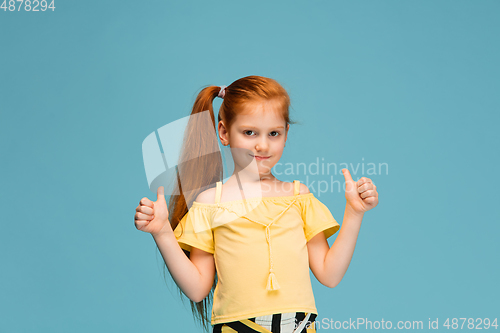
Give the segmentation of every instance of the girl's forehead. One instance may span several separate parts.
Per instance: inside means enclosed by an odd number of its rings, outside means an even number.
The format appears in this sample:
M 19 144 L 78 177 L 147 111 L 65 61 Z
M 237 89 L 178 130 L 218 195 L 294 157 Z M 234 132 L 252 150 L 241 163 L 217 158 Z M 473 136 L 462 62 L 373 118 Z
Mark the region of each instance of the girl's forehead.
M 244 113 L 259 111 L 275 112 L 280 111 L 280 105 L 277 100 L 267 100 L 263 101 L 251 101 L 246 103 L 244 109 Z
M 237 115 L 234 124 L 238 126 L 249 126 L 258 128 L 265 127 L 274 127 L 285 126 L 285 120 L 281 113 L 282 112 L 257 110 L 251 113 L 241 114 Z
M 245 108 L 244 112 L 237 115 L 235 120 L 235 124 L 242 125 L 246 125 L 258 127 L 262 126 L 264 124 L 271 127 L 274 126 L 282 126 L 285 121 L 282 114 L 282 110 L 278 106 L 276 103 L 270 102 L 266 102 L 262 103 L 254 103 L 248 104 Z

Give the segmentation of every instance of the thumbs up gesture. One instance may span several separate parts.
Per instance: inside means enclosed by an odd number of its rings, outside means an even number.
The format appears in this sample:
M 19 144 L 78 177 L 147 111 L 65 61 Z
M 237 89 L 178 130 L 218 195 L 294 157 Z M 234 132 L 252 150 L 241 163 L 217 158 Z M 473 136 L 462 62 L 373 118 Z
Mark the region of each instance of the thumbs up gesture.
M 145 197 L 141 199 L 139 205 L 136 209 L 135 218 L 135 225 L 138 230 L 150 233 L 154 236 L 163 233 L 173 232 L 172 228 L 168 219 L 169 214 L 164 194 L 164 187 L 160 186 L 157 191 L 157 200 L 154 202 Z
M 353 180 L 350 173 L 348 169 L 342 169 L 343 174 L 345 179 L 346 186 L 345 195 L 347 203 L 356 213 L 363 213 L 375 207 L 378 203 L 378 192 L 376 191 L 376 187 L 372 182 L 372 180 L 366 177 L 363 177 L 356 181 Z

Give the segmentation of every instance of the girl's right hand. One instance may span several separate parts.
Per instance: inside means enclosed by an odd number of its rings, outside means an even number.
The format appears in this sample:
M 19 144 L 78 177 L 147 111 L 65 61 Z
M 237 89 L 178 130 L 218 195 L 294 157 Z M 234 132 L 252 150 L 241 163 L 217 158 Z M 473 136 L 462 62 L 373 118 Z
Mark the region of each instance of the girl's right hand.
M 151 235 L 156 236 L 160 234 L 173 232 L 172 228 L 168 219 L 169 214 L 164 194 L 164 190 L 163 186 L 160 186 L 157 191 L 157 201 L 153 202 L 146 197 L 142 198 L 139 205 L 136 209 L 135 218 L 135 225 L 137 229 L 146 232 L 151 233 Z

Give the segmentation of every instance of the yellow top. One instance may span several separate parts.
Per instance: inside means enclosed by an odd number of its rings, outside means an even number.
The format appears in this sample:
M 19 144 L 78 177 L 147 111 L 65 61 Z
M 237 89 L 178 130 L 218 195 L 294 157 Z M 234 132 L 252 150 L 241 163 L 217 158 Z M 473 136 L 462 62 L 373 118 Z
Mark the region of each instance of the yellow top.
M 306 242 L 322 230 L 327 238 L 334 234 L 340 227 L 326 206 L 314 197 L 313 193 L 299 194 L 300 181 L 294 181 L 294 196 L 262 197 L 224 202 L 220 202 L 222 182 L 217 182 L 215 205 L 195 202 L 173 232 L 182 248 L 190 252 L 192 247 L 214 254 L 217 276 L 217 283 L 214 293 L 211 325 L 277 313 L 298 312 L 309 312 L 317 314 L 310 278 L 308 254 Z

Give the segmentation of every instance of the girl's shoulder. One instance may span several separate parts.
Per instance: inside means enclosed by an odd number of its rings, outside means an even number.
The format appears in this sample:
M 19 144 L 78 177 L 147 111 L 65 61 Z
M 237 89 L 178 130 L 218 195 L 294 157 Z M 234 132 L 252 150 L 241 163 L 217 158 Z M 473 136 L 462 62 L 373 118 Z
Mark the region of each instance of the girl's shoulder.
M 287 189 L 282 192 L 276 193 L 274 194 L 277 196 L 291 196 L 295 194 L 295 186 L 294 182 L 286 182 L 280 181 L 278 186 L 282 189 Z M 297 179 L 297 182 L 299 182 L 299 194 L 301 195 L 310 193 L 309 189 L 306 185 L 299 181 Z
M 200 193 L 195 200 L 196 202 L 204 204 L 214 204 L 215 202 L 216 188 L 214 187 L 212 187 Z
M 305 184 L 301 183 L 300 182 L 299 190 L 300 190 L 299 194 L 306 194 L 310 193 L 309 189 Z

